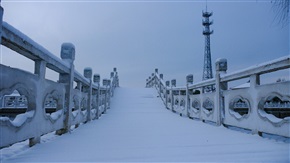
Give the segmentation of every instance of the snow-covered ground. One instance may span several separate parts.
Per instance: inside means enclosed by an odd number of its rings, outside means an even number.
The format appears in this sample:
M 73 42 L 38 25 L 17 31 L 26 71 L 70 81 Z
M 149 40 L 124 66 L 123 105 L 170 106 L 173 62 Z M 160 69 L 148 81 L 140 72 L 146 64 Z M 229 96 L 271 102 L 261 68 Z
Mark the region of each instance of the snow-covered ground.
M 17 144 L 1 150 L 1 162 L 60 162 L 143 162 L 184 162 L 184 161 L 197 162 L 290 162 L 290 144 L 282 141 L 278 141 L 227 129 L 223 127 L 217 127 L 194 120 L 179 116 L 166 109 L 154 89 L 138 88 L 118 88 L 112 101 L 110 110 L 98 120 L 94 120 L 74 130 L 70 133 L 60 136 L 49 134 L 42 138 L 42 143 L 30 148 L 27 147 L 27 142 Z

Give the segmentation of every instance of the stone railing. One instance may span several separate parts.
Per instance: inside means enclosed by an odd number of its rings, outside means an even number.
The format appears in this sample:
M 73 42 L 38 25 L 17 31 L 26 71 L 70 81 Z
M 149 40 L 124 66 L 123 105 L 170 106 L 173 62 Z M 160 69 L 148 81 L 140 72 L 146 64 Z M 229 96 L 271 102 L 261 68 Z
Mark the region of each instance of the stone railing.
M 112 72 L 109 79 L 103 79 L 102 84 L 100 82 L 100 74 L 92 74 L 92 69 L 88 68 L 84 69 L 84 77 L 74 69 L 75 49 L 74 45 L 70 43 L 64 43 L 61 47 L 61 59 L 52 54 L 44 48 L 16 29 L 7 23 L 2 22 L 3 9 L 0 5 L 1 22 L 0 23 L 1 44 L 26 57 L 34 62 L 34 74 L 20 69 L 10 67 L 6 65 L 0 64 L 0 111 L 1 115 L 0 120 L 0 148 L 8 146 L 14 143 L 29 139 L 30 146 L 40 142 L 41 135 L 54 131 L 58 134 L 62 134 L 68 132 L 73 126 L 77 127 L 81 123 L 85 123 L 94 119 L 97 119 L 110 108 L 110 97 L 113 96 L 114 89 L 119 86 L 117 68 Z M 47 80 L 45 77 L 47 67 L 60 75 L 58 81 Z
M 187 116 L 192 119 L 196 119 L 205 122 L 213 123 L 217 125 L 223 125 L 229 127 L 243 128 L 253 133 L 264 134 L 272 134 L 286 137 L 290 137 L 290 81 L 283 81 L 267 84 L 260 84 L 260 76 L 279 70 L 289 70 L 290 66 L 290 62 L 289 56 L 285 57 L 245 69 L 238 72 L 227 74 L 227 59 L 219 59 L 216 63 L 216 74 L 215 78 L 196 83 L 193 83 L 193 75 L 189 75 L 185 78 L 187 82 L 186 86 L 180 87 L 176 87 L 176 80 L 166 81 L 163 80 L 163 74 L 158 74 L 158 68 L 146 81 L 146 87 L 155 87 L 157 90 L 167 109 L 171 110 L 183 116 Z M 248 79 L 250 81 L 238 87 L 228 88 L 229 82 L 234 82 L 241 79 Z

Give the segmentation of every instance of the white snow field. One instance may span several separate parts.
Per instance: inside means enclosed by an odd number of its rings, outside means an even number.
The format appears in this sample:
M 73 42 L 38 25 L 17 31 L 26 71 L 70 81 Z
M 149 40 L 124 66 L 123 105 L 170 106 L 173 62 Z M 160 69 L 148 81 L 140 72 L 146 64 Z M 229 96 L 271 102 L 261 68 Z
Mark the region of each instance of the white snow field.
M 272 139 L 263 138 L 256 135 L 248 134 L 232 130 L 222 127 L 218 127 L 180 116 L 166 109 L 154 89 L 150 88 L 117 88 L 112 101 L 110 110 L 98 120 L 94 120 L 73 130 L 72 132 L 61 136 L 56 136 L 49 134 L 42 138 L 42 143 L 29 148 L 27 143 L 20 143 L 5 149 L 1 149 L 1 163 L 30 162 L 187 162 L 185 161 L 194 162 L 289 162 L 290 148 L 289 143 Z

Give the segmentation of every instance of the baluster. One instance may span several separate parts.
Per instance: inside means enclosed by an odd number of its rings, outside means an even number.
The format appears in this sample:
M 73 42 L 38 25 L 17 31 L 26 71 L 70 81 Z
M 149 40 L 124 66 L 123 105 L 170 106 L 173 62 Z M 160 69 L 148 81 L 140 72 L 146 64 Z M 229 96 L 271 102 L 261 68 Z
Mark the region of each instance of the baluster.
M 166 108 L 169 109 L 168 106 L 168 97 L 169 99 L 168 95 L 169 96 L 167 92 L 170 92 L 169 88 L 170 86 L 170 81 L 166 81 L 166 89 L 165 90 L 166 94 L 165 99 L 166 97 Z
M 110 105 L 111 93 L 111 88 L 112 90 L 111 86 L 112 88 L 111 81 L 112 80 L 107 79 L 107 84 L 108 88 L 107 95 L 108 93 L 107 100 L 108 105 L 107 103 L 108 107 L 107 105 L 108 109 L 110 109 Z
M 35 117 L 40 124 L 41 122 L 41 117 L 44 113 L 43 112 L 43 105 L 44 101 L 43 97 L 45 96 L 42 87 L 42 83 L 44 83 L 46 70 L 46 62 L 42 60 L 36 60 L 35 63 L 34 70 L 34 74 L 38 75 L 39 80 L 37 83 L 36 95 L 35 100 L 35 108 L 36 114 L 35 112 Z M 37 131 L 33 138 L 29 138 L 29 145 L 30 147 L 35 145 L 36 144 L 40 143 L 41 138 L 40 138 L 41 136 Z M 37 128 L 39 128 L 39 126 L 34 126 Z
M 99 116 L 99 112 L 100 102 L 99 104 L 100 99 L 99 101 L 100 95 L 99 97 L 100 91 L 100 75 L 98 74 L 94 74 L 94 76 L 93 80 L 96 85 L 97 83 L 98 88 L 97 89 L 96 102 L 97 100 L 96 108 L 97 106 L 96 110 L 97 108 L 96 113 L 96 117 L 98 120 Z
M 87 90 L 88 92 L 87 91 L 88 95 L 87 108 L 87 121 L 90 121 L 91 120 L 91 116 L 92 102 L 92 69 L 88 67 L 84 69 L 84 77 L 88 79 L 89 79 L 90 85 L 89 84 L 89 89 Z
M 107 109 L 107 79 L 103 79 L 103 85 L 105 88 L 105 100 L 104 98 L 105 104 L 104 113 L 106 113 Z
M 111 72 L 110 77 L 111 75 L 111 80 L 110 84 L 111 82 L 110 93 L 111 97 L 113 97 L 114 93 L 113 94 L 114 90 L 114 72 Z
M 175 104 L 174 99 L 174 94 L 173 87 L 176 87 L 176 79 L 172 79 L 171 82 L 171 111 L 175 112 L 174 111 L 174 102 Z
M 217 120 L 216 124 L 219 126 L 223 123 L 222 120 L 224 116 L 221 115 L 224 114 L 224 106 L 223 95 L 222 91 L 227 89 L 227 83 L 221 83 L 220 79 L 220 75 L 223 74 L 225 74 L 227 70 L 227 60 L 225 59 L 218 59 L 215 64 L 216 64 L 216 90 L 215 94 L 216 98 L 215 97 L 216 101 L 215 110 L 217 110 Z
M 259 102 L 259 97 L 258 92 L 256 87 L 260 84 L 260 76 L 258 74 L 254 74 L 250 76 L 250 87 L 252 102 L 251 106 L 253 111 L 250 113 L 254 116 L 252 117 L 259 117 L 258 112 L 259 106 L 258 108 Z M 258 126 L 257 124 L 253 130 L 252 128 L 252 133 L 255 134 L 259 134 L 257 135 L 262 136 L 262 133 L 259 131 L 258 130 L 257 126 Z M 258 122 L 258 118 L 256 118 L 252 120 L 254 124 Z
M 162 97 L 161 87 L 163 78 L 163 74 L 159 74 L 159 78 L 160 77 L 158 84 L 159 84 L 158 90 L 159 88 L 159 96 L 162 98 L 160 99 L 164 99 Z
M 190 114 L 189 116 L 190 103 L 190 99 L 189 88 L 189 84 L 193 84 L 193 76 L 194 75 L 190 74 L 186 76 L 186 105 L 187 115 L 189 118 Z
M 59 76 L 59 82 L 65 84 L 65 105 L 64 109 L 65 117 L 64 124 L 64 128 L 59 130 L 56 132 L 58 135 L 66 133 L 70 130 L 71 122 L 72 111 L 73 105 L 73 90 L 74 72 L 74 65 L 73 63 L 75 59 L 75 47 L 73 44 L 69 43 L 63 43 L 61 47 L 61 56 L 62 60 L 69 63 L 70 65 L 70 71 L 69 73 L 61 74 Z

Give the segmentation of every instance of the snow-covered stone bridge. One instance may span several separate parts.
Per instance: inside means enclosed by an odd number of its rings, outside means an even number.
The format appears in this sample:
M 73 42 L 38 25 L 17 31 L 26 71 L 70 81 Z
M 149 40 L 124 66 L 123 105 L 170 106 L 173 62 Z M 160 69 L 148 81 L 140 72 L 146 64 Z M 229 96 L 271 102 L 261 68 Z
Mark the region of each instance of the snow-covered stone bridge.
M 75 53 L 75 46 L 70 43 L 62 43 L 61 48 L 61 54 L 60 59 L 21 32 L 2 20 L 3 9 L 0 5 L 0 27 L 1 45 L 6 47 L 31 60 L 34 64 L 34 73 L 0 63 L 0 162 L 70 162 L 74 161 L 101 162 L 105 161 L 116 162 L 172 161 L 176 162 L 187 161 L 212 161 L 216 162 L 233 161 L 252 161 L 289 162 L 290 98 L 290 81 L 282 81 L 266 84 L 260 84 L 260 76 L 280 70 L 290 70 L 290 58 L 287 56 L 233 73 L 227 74 L 227 63 L 225 59 L 221 59 L 216 62 L 216 78 L 193 84 L 193 75 L 187 76 L 186 87 L 176 87 L 176 80 L 163 82 L 163 75 L 158 73 L 158 69 L 146 80 L 146 88 L 135 89 L 129 88 L 119 88 L 119 82 L 118 73 L 116 67 L 110 74 L 110 79 L 101 79 L 99 74 L 93 72 L 91 68 L 85 68 L 82 76 L 74 67 Z M 250 80 L 244 86 L 229 88 L 228 83 L 234 81 L 245 78 Z M 47 69 L 51 70 L 60 77 L 55 81 L 45 78 Z
M 41 143 L 31 148 L 25 142 L 14 145 L 1 151 L 2 162 L 92 162 L 130 162 L 128 161 L 141 162 L 147 161 L 154 162 L 181 162 L 185 161 L 196 162 L 204 161 L 217 162 L 223 162 L 227 161 L 234 162 L 262 162 L 266 161 L 273 162 L 289 162 L 289 144 L 284 142 L 273 139 L 262 138 L 258 136 L 228 129 L 224 127 L 218 127 L 180 116 L 166 109 L 156 91 L 151 88 L 117 88 L 111 103 L 111 107 L 104 116 L 97 120 L 91 121 L 86 124 L 74 129 L 68 134 L 57 136 L 53 134 L 44 135 Z

